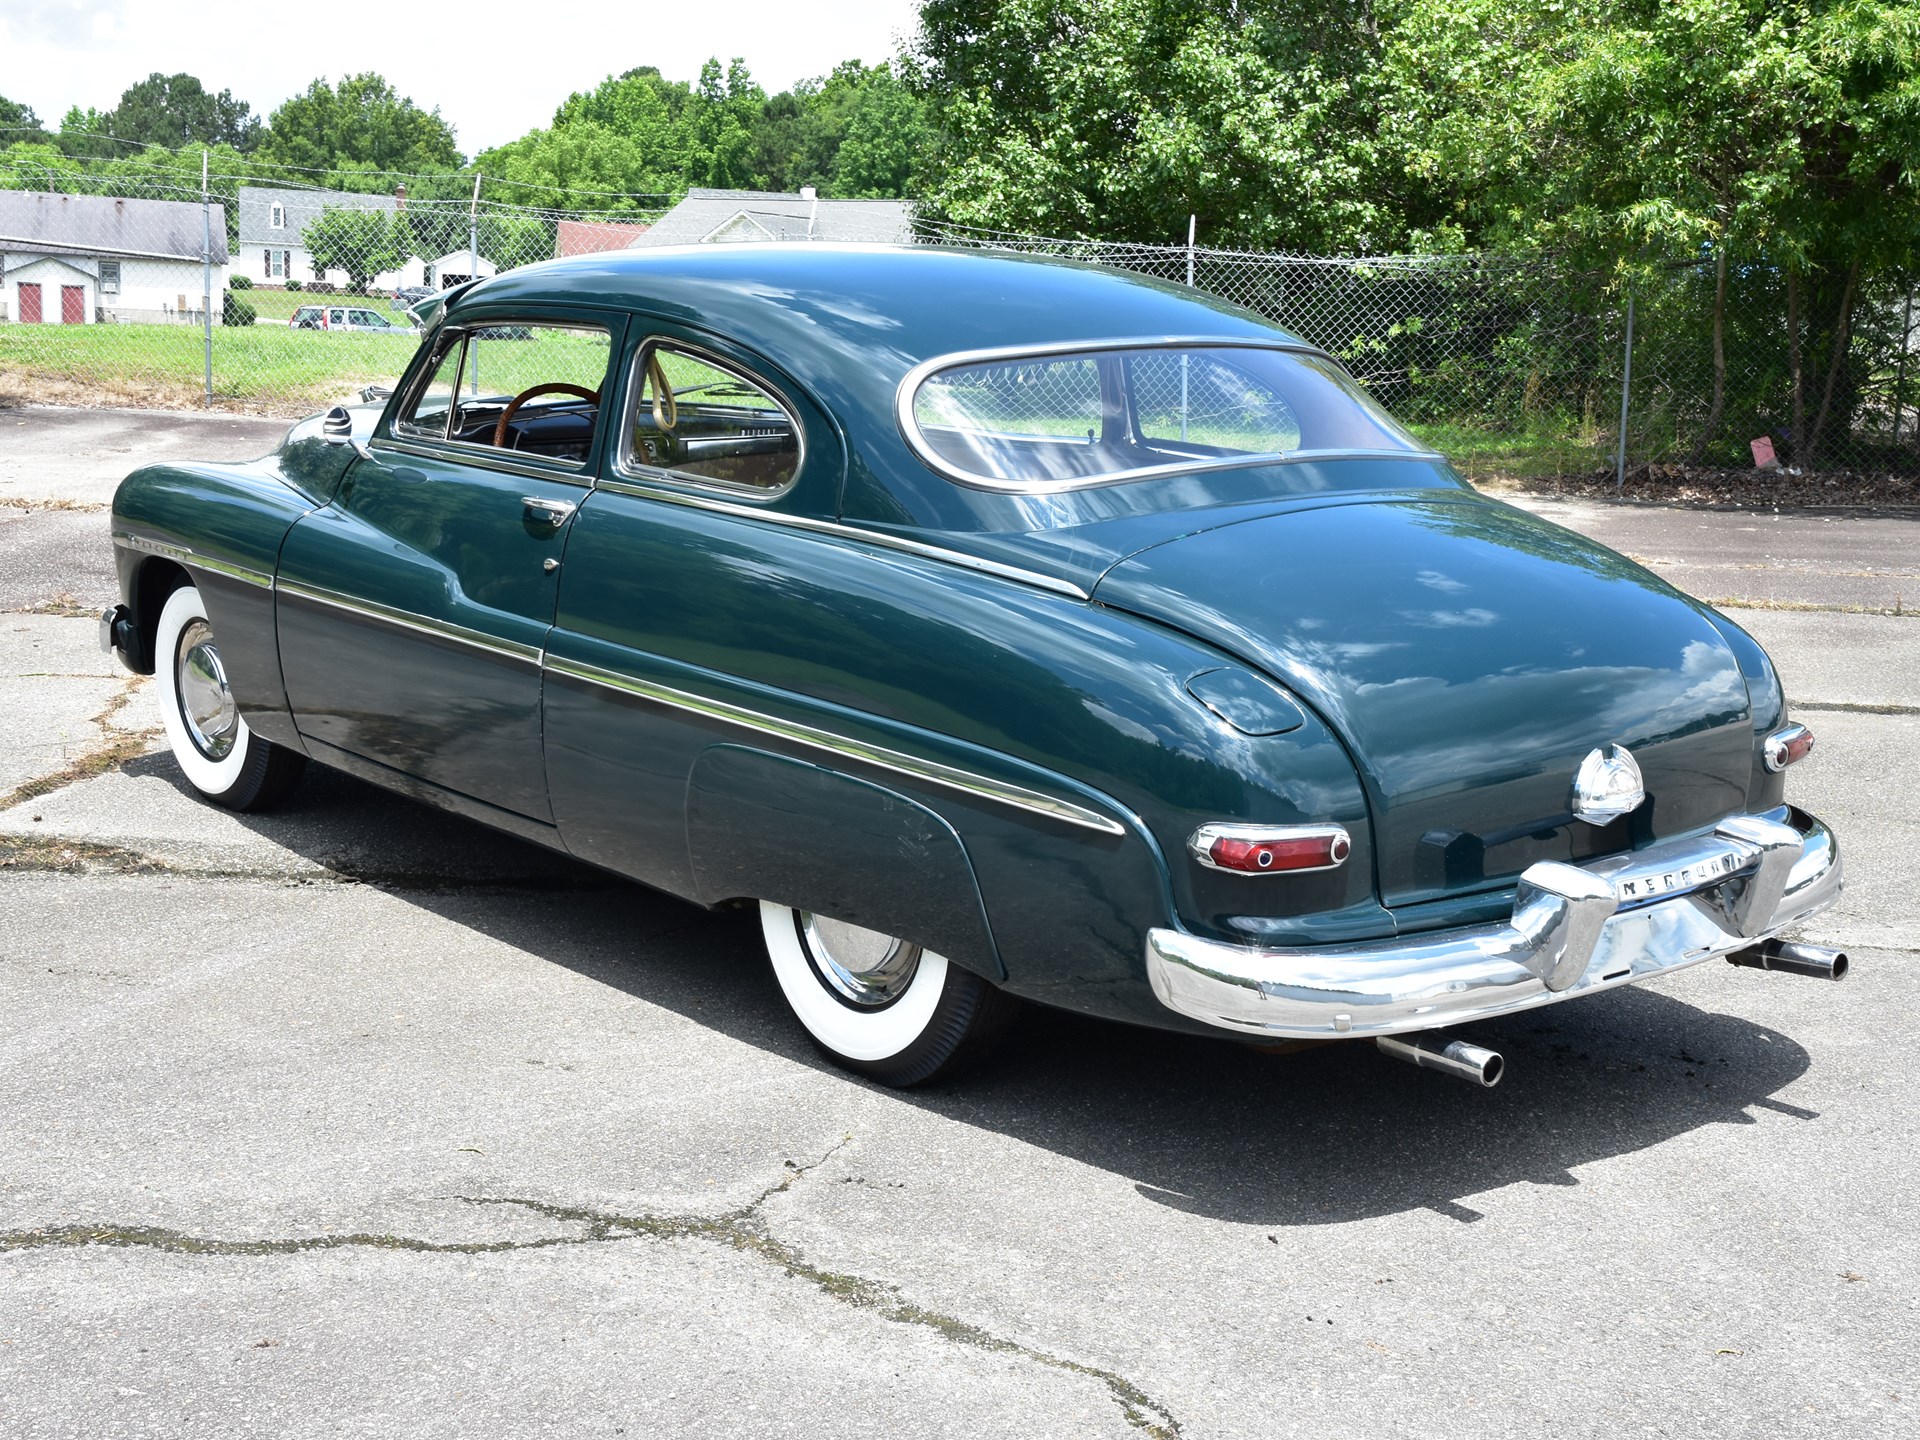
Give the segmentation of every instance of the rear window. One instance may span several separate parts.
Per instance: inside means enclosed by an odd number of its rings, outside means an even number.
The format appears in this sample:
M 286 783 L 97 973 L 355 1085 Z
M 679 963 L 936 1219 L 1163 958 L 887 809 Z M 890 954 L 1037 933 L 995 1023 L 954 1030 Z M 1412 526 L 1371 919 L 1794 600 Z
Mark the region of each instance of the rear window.
M 1065 489 L 1195 470 L 1268 463 L 1303 455 L 1335 453 L 1427 453 L 1333 362 L 1315 354 L 1255 347 L 1142 345 L 1049 354 L 965 359 L 919 367 L 902 386 L 901 423 L 911 443 L 934 468 L 963 483 L 1015 490 Z

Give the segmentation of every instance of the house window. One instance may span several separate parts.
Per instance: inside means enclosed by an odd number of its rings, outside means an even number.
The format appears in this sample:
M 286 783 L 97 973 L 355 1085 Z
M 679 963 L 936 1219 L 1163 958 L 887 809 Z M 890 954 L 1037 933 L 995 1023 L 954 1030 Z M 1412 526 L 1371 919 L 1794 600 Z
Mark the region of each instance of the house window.
M 281 204 L 275 203 L 270 206 L 270 228 L 279 229 L 285 228 L 285 213 L 284 208 Z
M 264 253 L 266 278 L 285 278 L 288 268 L 289 252 L 278 250 L 269 250 Z
M 99 270 L 99 281 L 101 292 L 107 295 L 116 295 L 120 292 L 121 278 L 121 262 L 114 260 L 101 260 Z

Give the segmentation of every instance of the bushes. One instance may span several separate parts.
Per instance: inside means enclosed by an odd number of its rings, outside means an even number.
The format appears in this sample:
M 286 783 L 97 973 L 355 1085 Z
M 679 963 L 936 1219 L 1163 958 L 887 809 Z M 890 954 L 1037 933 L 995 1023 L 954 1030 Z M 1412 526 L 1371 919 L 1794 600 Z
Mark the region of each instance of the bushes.
M 253 288 L 253 282 L 250 277 L 236 274 L 230 277 L 229 288 L 233 290 L 244 290 Z
M 256 308 L 239 298 L 229 289 L 223 295 L 221 322 L 222 326 L 252 326 L 257 318 Z
M 289 276 L 284 283 L 284 289 L 291 292 L 302 290 L 302 282 L 296 278 Z

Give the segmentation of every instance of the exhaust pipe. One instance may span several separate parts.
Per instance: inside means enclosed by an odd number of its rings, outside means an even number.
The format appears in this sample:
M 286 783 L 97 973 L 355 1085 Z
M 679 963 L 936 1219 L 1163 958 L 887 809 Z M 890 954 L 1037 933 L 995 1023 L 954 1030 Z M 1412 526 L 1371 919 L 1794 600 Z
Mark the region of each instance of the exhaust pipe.
M 1470 1043 L 1442 1031 L 1376 1037 L 1376 1045 L 1383 1053 L 1397 1059 L 1487 1088 L 1496 1086 L 1504 1074 L 1505 1062 L 1499 1053 Z
M 1838 950 L 1769 938 L 1756 945 L 1728 956 L 1729 962 L 1737 966 L 1781 972 L 1832 981 L 1844 980 L 1849 967 L 1848 957 Z

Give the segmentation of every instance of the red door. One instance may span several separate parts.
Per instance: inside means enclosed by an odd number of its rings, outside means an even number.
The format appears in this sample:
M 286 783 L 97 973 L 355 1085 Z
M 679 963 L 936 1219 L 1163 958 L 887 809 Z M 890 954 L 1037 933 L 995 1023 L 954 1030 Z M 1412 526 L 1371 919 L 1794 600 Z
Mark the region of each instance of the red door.
M 24 323 L 39 323 L 43 320 L 42 303 L 42 287 L 38 284 L 23 283 L 18 286 L 19 306 L 19 322 Z
M 86 324 L 85 305 L 85 286 L 63 286 L 61 290 L 61 321 L 65 324 Z

